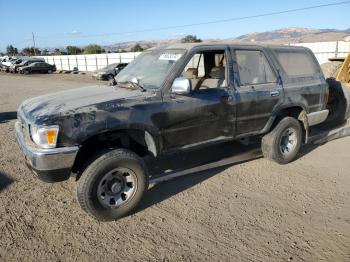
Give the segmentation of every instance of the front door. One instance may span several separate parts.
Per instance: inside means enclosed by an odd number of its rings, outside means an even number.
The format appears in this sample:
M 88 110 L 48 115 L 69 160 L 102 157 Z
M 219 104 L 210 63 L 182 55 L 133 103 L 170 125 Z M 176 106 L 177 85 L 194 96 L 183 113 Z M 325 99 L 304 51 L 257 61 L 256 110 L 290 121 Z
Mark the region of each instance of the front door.
M 231 94 L 231 87 L 229 79 L 229 72 L 227 64 L 228 51 L 225 47 L 220 50 L 212 50 L 200 51 L 193 55 L 179 76 L 188 78 L 192 84 L 192 93 L 184 95 L 173 94 L 168 98 L 164 100 L 162 117 L 162 127 L 160 128 L 162 133 L 163 149 L 165 151 L 176 148 L 182 148 L 189 147 L 203 143 L 213 141 L 217 141 L 232 138 L 234 123 L 234 108 L 232 105 L 233 96 Z

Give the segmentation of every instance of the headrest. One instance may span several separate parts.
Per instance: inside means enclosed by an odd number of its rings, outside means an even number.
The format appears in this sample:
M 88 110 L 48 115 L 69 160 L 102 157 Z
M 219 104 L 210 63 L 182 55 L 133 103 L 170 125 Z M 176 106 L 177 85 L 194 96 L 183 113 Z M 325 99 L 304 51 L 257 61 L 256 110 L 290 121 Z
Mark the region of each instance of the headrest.
M 216 79 L 224 79 L 225 77 L 225 67 L 221 66 L 219 67 L 214 67 L 212 68 L 210 73 L 210 77 Z
M 185 76 L 188 78 L 197 78 L 198 76 L 198 69 L 196 68 L 188 68 L 185 73 Z

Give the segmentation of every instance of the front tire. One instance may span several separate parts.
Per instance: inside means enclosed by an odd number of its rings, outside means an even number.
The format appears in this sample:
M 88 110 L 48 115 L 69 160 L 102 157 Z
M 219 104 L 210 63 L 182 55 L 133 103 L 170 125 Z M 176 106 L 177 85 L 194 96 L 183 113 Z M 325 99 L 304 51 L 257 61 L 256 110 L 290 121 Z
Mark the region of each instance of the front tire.
M 265 135 L 262 139 L 262 150 L 264 157 L 274 161 L 280 164 L 286 164 L 294 160 L 296 156 L 300 149 L 302 142 L 302 128 L 300 123 L 297 119 L 290 117 L 285 117 L 279 122 L 271 132 Z
M 127 215 L 138 205 L 141 200 L 144 193 L 148 187 L 148 178 L 145 166 L 141 158 L 131 151 L 123 149 L 116 149 L 103 154 L 91 163 L 83 173 L 78 182 L 77 193 L 78 201 L 84 211 L 99 221 L 109 221 L 118 219 Z

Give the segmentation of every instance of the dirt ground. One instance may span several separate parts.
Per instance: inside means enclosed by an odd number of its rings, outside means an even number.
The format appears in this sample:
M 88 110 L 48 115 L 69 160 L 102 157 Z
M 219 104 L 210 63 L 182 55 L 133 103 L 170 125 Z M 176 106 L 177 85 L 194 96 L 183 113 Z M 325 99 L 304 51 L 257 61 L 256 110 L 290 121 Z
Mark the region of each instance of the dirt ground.
M 333 141 L 318 147 L 305 146 L 294 163 L 282 166 L 268 161 L 262 158 L 229 167 L 194 174 L 156 185 L 148 191 L 141 206 L 135 214 L 115 222 L 100 223 L 87 216 L 80 208 L 76 199 L 76 184 L 73 178 L 65 182 L 54 184 L 47 184 L 38 180 L 28 171 L 15 141 L 14 126 L 17 108 L 23 99 L 55 91 L 98 83 L 87 76 L 65 75 L 44 75 L 20 76 L 0 73 L 0 261 L 101 261 L 105 260 L 112 261 L 350 261 L 350 137 Z

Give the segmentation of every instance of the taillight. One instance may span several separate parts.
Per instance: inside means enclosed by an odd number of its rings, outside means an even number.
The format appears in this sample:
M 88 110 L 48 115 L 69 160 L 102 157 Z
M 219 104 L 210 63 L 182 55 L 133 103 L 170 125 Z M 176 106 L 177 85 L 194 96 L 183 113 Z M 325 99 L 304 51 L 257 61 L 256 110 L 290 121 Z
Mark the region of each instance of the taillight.
M 329 101 L 329 89 L 328 86 L 324 95 L 324 102 L 325 100 L 327 104 Z

